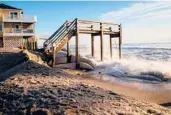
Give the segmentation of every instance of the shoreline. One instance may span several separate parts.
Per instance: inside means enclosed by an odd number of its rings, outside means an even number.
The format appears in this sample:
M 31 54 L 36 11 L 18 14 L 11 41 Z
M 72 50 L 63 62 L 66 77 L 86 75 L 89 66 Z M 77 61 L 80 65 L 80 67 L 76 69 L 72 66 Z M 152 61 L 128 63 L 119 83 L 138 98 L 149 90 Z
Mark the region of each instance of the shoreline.
M 167 92 L 169 91 L 159 91 L 155 92 L 153 91 L 141 90 L 133 86 L 134 87 L 119 84 L 111 82 L 101 80 L 94 78 L 88 77 L 84 77 L 84 78 L 80 78 L 84 80 L 85 79 L 85 81 L 90 83 L 95 84 L 98 86 L 107 90 L 115 91 L 116 93 L 121 94 L 132 97 L 138 100 L 146 101 L 159 104 L 166 103 L 170 102 L 171 100 L 171 91 Z
M 117 93 L 118 94 L 120 94 L 132 97 L 138 100 L 146 101 L 149 102 L 153 103 L 160 104 L 170 103 L 171 99 L 171 90 L 156 91 L 152 91 L 140 89 L 139 90 L 137 86 L 132 86 L 119 83 L 107 81 L 104 81 L 104 80 L 91 77 L 92 76 L 85 75 L 83 75 L 87 73 L 85 72 L 74 70 L 63 70 L 69 72 L 70 74 L 77 75 L 78 73 L 78 79 L 86 83 L 88 83 L 96 85 L 96 86 L 104 89 L 113 91 Z M 167 107 L 170 108 L 171 108 L 171 105 Z M 97 76 L 99 75 L 97 74 L 96 74 Z

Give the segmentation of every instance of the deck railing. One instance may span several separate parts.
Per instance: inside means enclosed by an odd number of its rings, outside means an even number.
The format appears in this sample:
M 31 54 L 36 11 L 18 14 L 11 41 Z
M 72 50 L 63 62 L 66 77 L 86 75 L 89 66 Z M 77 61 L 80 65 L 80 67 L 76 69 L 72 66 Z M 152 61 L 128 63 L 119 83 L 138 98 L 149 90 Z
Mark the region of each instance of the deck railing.
M 109 31 L 118 32 L 119 31 L 118 26 L 119 28 L 119 24 L 107 22 L 92 21 L 86 20 L 78 20 L 79 25 L 79 29 L 82 30 L 100 31 L 101 29 L 101 25 L 104 32 L 105 31 Z
M 34 30 L 32 29 L 23 29 L 11 28 L 12 29 L 5 30 L 4 33 L 34 33 Z
M 19 15 L 21 16 L 17 15 L 18 16 L 3 15 L 3 16 L 3 21 L 6 22 L 36 22 L 37 21 L 37 17 L 35 16 Z
M 12 28 L 10 29 L 5 29 L 4 32 L 4 36 L 33 36 L 34 34 L 34 30 L 32 29 L 22 29 Z
M 120 26 L 119 24 L 112 23 L 100 22 L 96 21 L 82 20 L 76 19 L 71 22 L 66 21 L 58 30 L 53 33 L 55 34 L 51 34 L 53 35 L 48 38 L 50 39 L 47 39 L 44 43 L 44 47 L 51 47 L 58 44 L 63 39 L 67 34 L 71 33 L 71 31 L 78 29 L 79 29 L 80 33 L 84 33 L 84 31 L 86 31 L 85 34 L 88 31 L 97 31 L 95 32 L 103 30 L 105 32 L 117 32 L 118 34 Z

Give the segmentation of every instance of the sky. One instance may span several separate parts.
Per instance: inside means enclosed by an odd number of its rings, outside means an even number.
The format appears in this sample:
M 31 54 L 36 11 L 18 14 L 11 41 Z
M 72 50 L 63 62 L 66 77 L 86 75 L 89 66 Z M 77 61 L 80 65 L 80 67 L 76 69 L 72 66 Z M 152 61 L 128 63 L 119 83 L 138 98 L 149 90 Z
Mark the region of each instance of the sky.
M 28 1 L 21 2 L 21 1 L 14 2 L 10 1 L 11 2 L 4 1 L 3 3 L 16 7 L 23 9 L 25 15 L 37 15 L 36 32 L 37 34 L 50 35 L 56 30 L 67 20 L 72 20 L 76 18 L 82 19 L 95 20 L 107 21 L 112 22 L 121 23 L 123 27 L 123 43 L 152 43 L 171 42 L 171 2 L 162 2 L 156 1 L 150 2 L 132 1 L 117 1 L 103 2 L 99 2 L 95 1 L 95 2 L 90 1 L 84 2 L 78 1 L 72 2 L 62 1 L 64 2 L 54 1 L 49 2 L 47 1 L 36 1 L 38 2 L 32 1 L 28 2 Z M 87 42 L 85 39 L 83 41 Z M 82 36 L 85 37 L 87 36 Z

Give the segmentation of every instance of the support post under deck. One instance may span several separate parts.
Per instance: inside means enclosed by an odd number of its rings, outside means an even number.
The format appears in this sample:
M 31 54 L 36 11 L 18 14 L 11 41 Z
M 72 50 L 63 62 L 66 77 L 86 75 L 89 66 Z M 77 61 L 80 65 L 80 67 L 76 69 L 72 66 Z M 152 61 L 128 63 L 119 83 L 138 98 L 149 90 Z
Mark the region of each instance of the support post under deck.
M 101 55 L 101 61 L 103 61 L 104 57 L 103 42 L 103 36 L 104 38 L 103 33 L 103 25 L 104 24 L 100 23 L 100 43 Z
M 94 57 L 94 36 L 95 35 L 91 34 L 91 49 L 92 57 Z
M 76 19 L 76 41 L 75 39 L 76 43 L 76 50 L 75 48 L 76 54 L 76 68 L 79 68 L 79 28 L 78 24 L 79 26 L 78 19 Z
M 121 50 L 122 38 L 122 27 L 120 23 L 119 28 L 119 59 L 121 59 Z
M 67 42 L 67 62 L 70 63 L 71 62 L 70 55 L 70 48 L 69 39 Z
M 56 49 L 57 48 L 53 47 L 53 58 L 52 63 L 52 67 L 55 67 L 55 62 L 56 64 L 55 60 L 56 62 Z
M 110 35 L 110 58 L 112 59 L 113 58 L 112 45 L 112 37 Z

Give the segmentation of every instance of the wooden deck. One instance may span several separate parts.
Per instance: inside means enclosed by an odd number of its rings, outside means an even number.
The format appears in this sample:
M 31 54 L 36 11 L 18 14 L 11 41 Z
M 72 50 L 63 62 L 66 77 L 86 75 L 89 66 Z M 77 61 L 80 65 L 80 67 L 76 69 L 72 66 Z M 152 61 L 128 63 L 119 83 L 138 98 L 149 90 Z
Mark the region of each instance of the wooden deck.
M 104 35 L 109 35 L 110 39 L 109 38 L 110 44 L 110 55 L 112 59 L 112 38 L 118 38 L 119 40 L 119 44 L 118 42 L 119 48 L 119 58 L 121 58 L 121 53 L 122 35 L 122 28 L 121 24 L 117 24 L 104 22 L 95 21 L 83 20 L 76 19 L 71 22 L 66 21 L 48 40 L 44 43 L 46 48 L 50 43 L 52 45 L 51 49 L 53 49 L 53 66 L 55 63 L 55 59 L 56 53 L 57 53 L 63 48 L 66 43 L 67 45 L 67 54 L 68 58 L 70 56 L 70 52 L 69 41 L 74 35 L 75 37 L 75 41 L 76 61 L 76 66 L 79 67 L 79 45 L 80 39 L 79 34 L 91 34 L 91 53 L 94 58 L 94 47 L 94 36 L 100 36 L 100 43 L 101 57 L 101 61 L 103 61 L 104 57 L 104 45 L 103 47 L 104 41 Z

